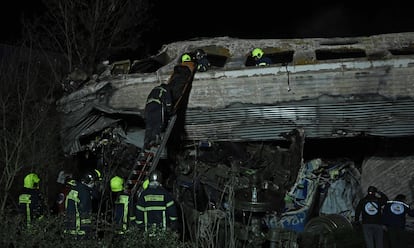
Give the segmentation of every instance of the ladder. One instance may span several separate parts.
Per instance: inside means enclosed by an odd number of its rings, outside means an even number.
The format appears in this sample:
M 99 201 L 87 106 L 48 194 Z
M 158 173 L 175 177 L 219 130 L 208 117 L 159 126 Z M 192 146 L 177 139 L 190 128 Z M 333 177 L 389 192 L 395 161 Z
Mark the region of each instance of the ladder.
M 138 192 L 138 194 L 143 190 L 142 185 L 152 171 L 156 169 L 158 163 L 162 155 L 168 140 L 177 118 L 177 114 L 174 114 L 170 119 L 166 130 L 162 138 L 161 144 L 154 150 L 146 151 L 141 152 L 136 161 L 133 168 L 126 181 L 126 187 L 125 192 L 133 196 Z

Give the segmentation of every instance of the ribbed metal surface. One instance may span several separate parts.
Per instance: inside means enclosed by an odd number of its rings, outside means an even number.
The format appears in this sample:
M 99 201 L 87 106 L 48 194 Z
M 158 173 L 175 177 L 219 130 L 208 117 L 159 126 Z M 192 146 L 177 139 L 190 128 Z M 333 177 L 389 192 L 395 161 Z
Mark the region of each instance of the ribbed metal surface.
M 207 139 L 219 141 L 243 141 L 276 140 L 282 139 L 281 133 L 288 132 L 297 127 L 303 127 L 308 138 L 324 138 L 347 137 L 366 135 L 390 137 L 407 136 L 414 135 L 414 100 L 399 100 L 393 101 L 351 102 L 335 103 L 301 104 L 277 106 L 248 106 L 228 108 L 213 111 L 187 110 L 186 121 L 186 129 L 189 140 L 198 140 Z
M 405 194 L 407 197 L 407 202 L 412 202 L 414 199 L 414 192 L 410 192 L 414 189 L 410 189 L 410 180 L 414 179 L 414 171 L 413 166 L 414 160 L 414 156 L 395 156 L 391 157 L 383 156 L 373 156 L 365 159 L 362 167 L 361 184 L 364 194 L 370 185 L 376 186 L 381 191 L 385 193 L 391 200 L 398 194 Z

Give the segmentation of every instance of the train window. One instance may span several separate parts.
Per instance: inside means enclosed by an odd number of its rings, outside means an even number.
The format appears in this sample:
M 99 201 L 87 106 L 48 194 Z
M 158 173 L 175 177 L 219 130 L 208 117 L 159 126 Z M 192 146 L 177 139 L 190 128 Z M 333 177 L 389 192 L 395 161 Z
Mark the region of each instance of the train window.
M 201 49 L 207 54 L 207 58 L 210 63 L 212 68 L 216 68 L 218 67 L 223 68 L 226 63 L 230 55 L 228 49 L 227 49 L 223 47 L 217 46 L 211 45 L 213 46 L 199 47 L 199 49 Z
M 140 60 L 135 60 L 132 64 L 130 71 L 130 73 L 149 73 L 157 71 L 158 69 L 167 64 L 170 62 L 170 59 L 166 53 L 161 53 L 161 54 L 144 59 Z
M 414 53 L 414 48 L 410 47 L 406 47 L 406 48 L 395 49 L 391 49 L 389 50 L 392 55 L 413 55 Z
M 269 58 L 271 60 L 271 64 L 280 64 L 284 65 L 292 62 L 293 60 L 294 51 L 283 51 L 273 52 L 269 50 L 265 49 L 263 49 L 265 56 Z M 255 61 L 251 55 L 250 53 L 246 60 L 245 65 L 246 66 L 255 66 Z
M 357 58 L 366 57 L 366 55 L 365 51 L 361 49 L 356 49 L 343 48 L 339 49 L 320 49 L 315 51 L 316 56 L 317 60 L 331 60 L 335 59 L 352 58 Z
M 229 57 L 213 54 L 207 54 L 207 58 L 209 61 L 212 67 L 224 67 L 225 64 L 228 58 Z

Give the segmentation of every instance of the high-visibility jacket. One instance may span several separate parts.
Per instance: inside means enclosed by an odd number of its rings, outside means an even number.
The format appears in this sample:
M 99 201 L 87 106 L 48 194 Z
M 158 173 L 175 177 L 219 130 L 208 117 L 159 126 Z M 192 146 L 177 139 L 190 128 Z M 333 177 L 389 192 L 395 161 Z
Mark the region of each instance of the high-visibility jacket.
M 177 209 L 173 198 L 169 192 L 164 188 L 161 185 L 153 187 L 155 186 L 150 185 L 147 189 L 142 192 L 137 201 L 136 210 L 136 223 L 138 227 L 145 228 L 147 231 L 150 227 L 154 226 L 165 229 L 168 227 L 173 230 L 177 229 Z
M 116 194 L 115 195 L 115 200 L 113 206 L 113 215 L 112 220 L 115 230 L 116 234 L 123 234 L 129 229 L 130 223 L 131 223 L 135 220 L 135 216 L 132 210 L 133 210 L 132 205 L 132 200 L 130 196 L 121 192 L 122 193 Z
M 19 213 L 21 213 L 24 217 L 25 224 L 29 229 L 32 225 L 32 221 L 43 218 L 45 209 L 45 205 L 44 204 L 42 195 L 39 190 L 40 189 L 32 189 L 24 188 L 23 192 L 19 196 Z
M 67 196 L 65 200 L 65 207 L 66 211 L 65 218 L 65 233 L 73 235 L 82 236 L 89 234 L 92 228 L 92 192 L 90 188 L 83 184 L 74 180 L 73 179 L 70 183 L 72 187 Z

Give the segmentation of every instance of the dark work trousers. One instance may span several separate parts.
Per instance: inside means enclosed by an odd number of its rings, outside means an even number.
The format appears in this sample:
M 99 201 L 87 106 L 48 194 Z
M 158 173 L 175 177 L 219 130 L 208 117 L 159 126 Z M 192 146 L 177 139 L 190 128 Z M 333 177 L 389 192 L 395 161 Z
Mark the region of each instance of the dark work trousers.
M 150 148 L 150 143 L 156 141 L 156 136 L 158 135 L 160 136 L 165 127 L 164 120 L 167 118 L 162 104 L 155 102 L 151 102 L 146 105 L 145 110 L 145 122 L 146 120 L 145 131 L 144 146 L 145 150 Z
M 406 231 L 403 228 L 399 227 L 388 227 L 387 230 L 389 240 L 390 248 L 406 248 L 408 247 L 407 242 L 408 244 L 408 239 Z
M 382 225 L 378 224 L 362 224 L 363 233 L 366 245 L 367 248 L 383 248 L 383 229 Z

